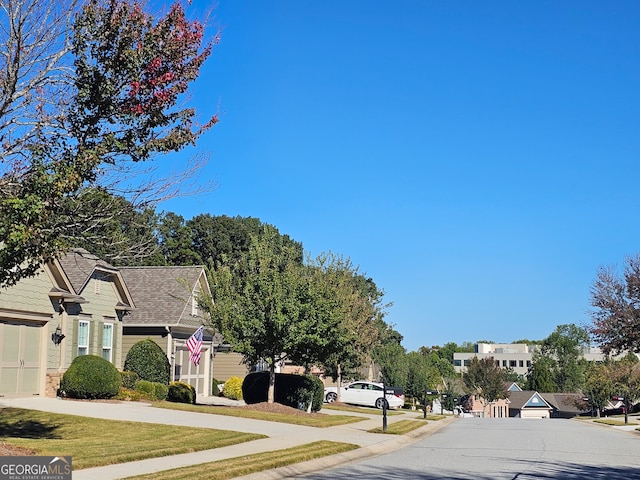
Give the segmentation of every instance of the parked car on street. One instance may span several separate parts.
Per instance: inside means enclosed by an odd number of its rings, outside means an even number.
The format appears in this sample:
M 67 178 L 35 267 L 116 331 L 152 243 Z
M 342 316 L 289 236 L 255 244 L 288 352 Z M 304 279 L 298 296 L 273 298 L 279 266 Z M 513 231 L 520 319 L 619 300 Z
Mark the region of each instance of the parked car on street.
M 404 404 L 404 396 L 401 388 L 391 387 L 386 387 L 386 395 L 383 395 L 383 384 L 374 382 L 364 381 L 357 381 L 340 388 L 340 401 L 346 403 L 373 407 L 382 409 L 386 400 L 387 408 L 400 409 Z M 337 387 L 326 387 L 324 390 L 324 398 L 327 403 L 331 403 L 338 400 L 338 391 Z

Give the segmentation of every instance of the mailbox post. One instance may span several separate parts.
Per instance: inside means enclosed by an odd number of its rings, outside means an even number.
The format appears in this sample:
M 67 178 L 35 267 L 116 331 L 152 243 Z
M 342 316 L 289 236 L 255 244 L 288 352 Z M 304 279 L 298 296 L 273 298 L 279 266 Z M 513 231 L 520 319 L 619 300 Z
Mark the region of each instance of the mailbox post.
M 424 411 L 423 418 L 426 419 L 427 417 L 427 396 L 430 395 L 437 395 L 438 393 L 437 391 L 429 390 L 425 388 L 425 392 L 423 406 L 423 413 Z
M 386 386 L 386 381 L 385 383 L 383 379 L 383 403 L 382 407 L 383 425 L 383 432 L 387 432 L 387 401 L 386 397 L 387 393 Z

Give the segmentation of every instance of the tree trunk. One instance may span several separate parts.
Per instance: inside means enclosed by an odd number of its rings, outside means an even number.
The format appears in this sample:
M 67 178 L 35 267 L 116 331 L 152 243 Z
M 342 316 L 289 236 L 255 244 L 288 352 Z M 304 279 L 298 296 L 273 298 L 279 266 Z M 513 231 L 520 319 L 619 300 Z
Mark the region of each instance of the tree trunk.
M 269 380 L 267 403 L 272 404 L 274 403 L 275 395 L 275 363 L 272 363 L 269 368 Z
M 341 403 L 341 386 L 342 382 L 341 365 L 342 364 L 338 363 L 337 368 L 337 401 Z

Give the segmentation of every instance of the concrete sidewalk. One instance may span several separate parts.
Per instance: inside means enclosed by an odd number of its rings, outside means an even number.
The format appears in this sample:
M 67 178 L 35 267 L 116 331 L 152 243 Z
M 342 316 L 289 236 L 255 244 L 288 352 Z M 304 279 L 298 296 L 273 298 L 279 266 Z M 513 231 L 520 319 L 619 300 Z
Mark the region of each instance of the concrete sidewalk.
M 364 457 L 388 452 L 401 447 L 443 426 L 447 421 L 431 422 L 407 435 L 387 435 L 368 433 L 367 430 L 382 426 L 382 417 L 378 415 L 363 415 L 364 421 L 347 425 L 325 428 L 310 427 L 227 416 L 155 408 L 146 403 L 138 402 L 111 403 L 65 400 L 50 398 L 31 397 L 11 399 L 0 398 L 0 407 L 14 407 L 113 420 L 121 420 L 218 429 L 264 434 L 267 438 L 216 449 L 74 471 L 73 480 L 114 480 L 138 475 L 268 451 L 279 450 L 321 440 L 328 440 L 356 444 L 362 448 L 347 453 L 250 475 L 245 479 L 276 479 L 325 468 Z M 419 412 L 408 412 L 401 415 L 388 415 L 388 423 L 409 418 L 414 419 L 419 416 Z M 216 397 L 199 399 L 197 403 L 219 404 L 233 404 L 234 402 Z M 334 411 L 338 415 L 346 412 Z M 324 413 L 334 413 L 325 409 Z

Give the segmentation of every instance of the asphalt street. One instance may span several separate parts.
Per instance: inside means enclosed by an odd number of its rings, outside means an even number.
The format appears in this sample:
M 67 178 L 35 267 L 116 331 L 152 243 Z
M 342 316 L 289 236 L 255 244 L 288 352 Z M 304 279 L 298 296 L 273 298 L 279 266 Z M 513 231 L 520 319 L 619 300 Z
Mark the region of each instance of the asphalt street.
M 311 480 L 324 480 L 340 478 L 361 478 L 369 480 L 392 480 L 405 479 L 428 480 L 442 479 L 507 480 L 552 479 L 627 480 L 640 479 L 640 433 L 628 428 L 615 428 L 595 424 L 588 421 L 553 419 L 495 419 L 463 418 L 425 438 L 393 452 L 361 460 L 346 466 L 293 477 Z

